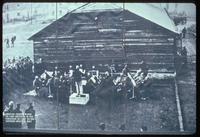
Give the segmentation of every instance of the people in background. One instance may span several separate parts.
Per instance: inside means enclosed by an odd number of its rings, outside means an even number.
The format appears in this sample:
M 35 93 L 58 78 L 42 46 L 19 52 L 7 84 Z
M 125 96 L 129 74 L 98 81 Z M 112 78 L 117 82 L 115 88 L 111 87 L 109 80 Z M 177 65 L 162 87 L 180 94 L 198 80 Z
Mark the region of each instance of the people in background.
M 39 96 L 39 90 L 41 87 L 42 82 L 41 81 L 38 76 L 35 76 L 35 79 L 33 81 L 33 86 L 35 91 L 38 96 Z
M 7 38 L 4 40 L 6 44 L 6 48 L 9 48 L 10 46 L 9 42 L 9 38 Z
M 79 69 L 79 71 L 82 73 L 83 77 L 86 73 L 86 70 L 84 69 L 82 64 L 80 64 Z
M 59 78 L 60 74 L 60 71 L 59 71 L 57 66 L 56 66 L 53 72 L 53 76 L 58 76 Z
M 13 36 L 11 39 L 11 47 L 14 47 L 15 39 L 16 41 L 16 36 Z
M 184 27 L 182 31 L 182 38 L 185 38 L 186 32 L 186 27 Z
M 53 86 L 52 90 L 53 96 L 56 100 L 58 96 L 59 88 L 60 84 L 59 77 L 58 73 L 55 73 L 53 79 Z
M 183 64 L 186 68 L 187 66 L 187 51 L 186 47 L 183 47 L 181 54 L 183 62 Z
M 98 79 L 99 75 L 99 70 L 97 70 L 95 66 L 92 66 L 92 70 L 91 71 L 92 75 L 96 76 Z

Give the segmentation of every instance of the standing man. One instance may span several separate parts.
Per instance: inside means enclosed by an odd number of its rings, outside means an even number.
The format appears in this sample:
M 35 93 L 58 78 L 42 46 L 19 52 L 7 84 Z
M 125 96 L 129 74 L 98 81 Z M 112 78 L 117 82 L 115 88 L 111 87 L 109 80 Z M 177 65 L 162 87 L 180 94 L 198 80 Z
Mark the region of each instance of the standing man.
M 81 74 L 83 74 L 79 71 L 79 67 L 80 66 L 76 65 L 76 68 L 73 74 L 74 79 L 76 88 L 76 91 L 79 97 L 80 94 L 81 82 Z
M 35 76 L 35 78 L 33 82 L 33 86 L 35 90 L 37 95 L 39 96 L 39 90 L 41 86 L 41 82 L 38 76 Z
M 186 47 L 183 47 L 181 54 L 182 56 L 184 66 L 187 67 L 187 51 Z
M 184 27 L 182 31 L 182 38 L 185 38 L 186 32 L 186 27 Z
M 14 109 L 15 117 L 15 128 L 22 128 L 22 117 L 23 115 L 21 110 L 20 109 L 20 104 L 17 104 L 17 106 L 15 110 Z
M 9 48 L 10 47 L 9 42 L 9 38 L 6 38 L 5 41 L 6 43 L 6 47 Z
M 57 99 L 59 90 L 60 83 L 58 73 L 55 73 L 53 80 L 53 96 L 56 100 Z
M 14 43 L 16 39 L 16 36 L 13 36 L 11 39 L 11 44 L 12 46 L 10 47 L 14 47 Z
M 29 129 L 35 129 L 36 120 L 35 117 L 35 111 L 31 102 L 29 105 L 29 108 L 25 110 L 25 112 L 27 127 Z

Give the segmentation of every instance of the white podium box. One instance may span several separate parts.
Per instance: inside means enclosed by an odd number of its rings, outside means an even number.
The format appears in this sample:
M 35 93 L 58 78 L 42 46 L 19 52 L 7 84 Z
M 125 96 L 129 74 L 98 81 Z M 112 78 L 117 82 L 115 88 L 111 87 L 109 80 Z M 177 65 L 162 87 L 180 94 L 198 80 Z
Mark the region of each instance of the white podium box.
M 89 94 L 80 94 L 79 97 L 77 93 L 72 93 L 74 94 L 70 95 L 69 100 L 69 104 L 75 104 L 86 105 L 88 103 L 89 99 Z

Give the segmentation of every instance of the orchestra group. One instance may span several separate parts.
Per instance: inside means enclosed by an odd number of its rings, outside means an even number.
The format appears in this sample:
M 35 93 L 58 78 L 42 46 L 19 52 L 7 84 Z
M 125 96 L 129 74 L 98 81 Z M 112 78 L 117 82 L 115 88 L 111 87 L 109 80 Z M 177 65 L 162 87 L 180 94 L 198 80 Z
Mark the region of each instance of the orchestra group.
M 68 71 L 62 71 L 56 66 L 53 71 L 49 71 L 45 70 L 44 71 L 40 76 L 36 75 L 34 80 L 33 81 L 33 85 L 34 89 L 36 92 L 37 96 L 43 96 L 45 97 L 57 99 L 62 102 L 66 101 L 67 97 L 69 100 L 69 96 L 73 93 L 76 93 L 78 97 L 85 93 L 90 93 L 94 90 L 100 86 L 103 87 L 110 82 L 116 89 L 122 89 L 123 86 L 127 86 L 127 79 L 130 78 L 133 86 L 128 90 L 130 91 L 131 89 L 132 95 L 129 99 L 133 99 L 135 96 L 135 88 L 136 88 L 145 81 L 147 81 L 148 77 L 148 70 L 147 66 L 144 61 L 143 61 L 139 70 L 138 70 L 134 76 L 131 74 L 127 64 L 124 67 L 121 71 L 117 74 L 113 68 L 113 66 L 108 66 L 108 71 L 102 72 L 94 66 L 91 67 L 91 69 L 85 69 L 82 64 L 74 65 L 75 66 L 69 65 Z M 44 88 L 46 89 L 48 90 L 44 90 Z
M 10 87 L 17 89 L 18 86 L 26 88 L 24 92 L 28 92 L 34 88 L 37 96 L 42 97 L 57 99 L 62 102 L 66 102 L 71 94 L 75 93 L 79 96 L 85 93 L 92 93 L 95 89 L 100 89 L 100 92 L 105 90 L 106 85 L 108 88 L 113 85 L 117 92 L 122 90 L 126 92 L 127 91 L 131 93 L 130 99 L 134 99 L 136 95 L 135 90 L 139 86 L 148 81 L 148 69 L 147 65 L 143 60 L 140 64 L 140 68 L 133 76 L 131 73 L 131 67 L 127 64 L 121 64 L 121 69 L 117 64 L 107 65 L 103 71 L 99 66 L 94 66 L 89 67 L 82 64 L 74 64 L 68 65 L 65 69 L 55 66 L 50 72 L 48 65 L 41 63 L 33 63 L 29 57 L 21 57 L 17 58 L 13 58 L 13 60 L 8 59 L 4 62 L 3 71 L 3 79 L 4 89 L 5 95 L 11 91 Z M 41 58 L 39 62 L 44 62 Z M 102 86 L 102 89 L 98 88 Z

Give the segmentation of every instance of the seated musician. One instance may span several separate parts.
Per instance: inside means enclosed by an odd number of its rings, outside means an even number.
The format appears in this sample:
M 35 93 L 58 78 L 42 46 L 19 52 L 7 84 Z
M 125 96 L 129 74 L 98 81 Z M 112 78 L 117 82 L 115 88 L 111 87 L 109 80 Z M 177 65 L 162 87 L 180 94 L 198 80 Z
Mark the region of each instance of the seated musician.
M 143 60 L 141 63 L 140 69 L 138 70 L 137 71 L 133 78 L 134 78 L 134 79 L 136 83 L 136 85 L 143 83 L 145 83 L 143 82 L 147 79 L 148 69 L 146 64 Z
M 79 65 L 79 70 L 82 74 L 84 76 L 86 72 L 86 70 L 84 69 L 82 64 Z
M 143 84 L 148 78 L 148 74 L 147 76 L 148 72 L 148 69 L 146 63 L 143 61 L 142 60 L 140 67 L 140 68 L 136 73 L 133 78 L 132 82 L 133 84 L 132 97 L 129 99 L 133 99 L 134 98 L 134 94 L 135 88 L 139 87 L 139 85 L 140 87 L 142 83 Z
M 92 75 L 96 76 L 98 79 L 99 75 L 99 70 L 97 70 L 95 66 L 92 66 L 92 72 L 91 70 Z
M 54 70 L 52 75 L 54 76 L 52 77 L 58 76 L 59 78 L 60 74 L 60 70 L 59 72 L 57 65 Z

